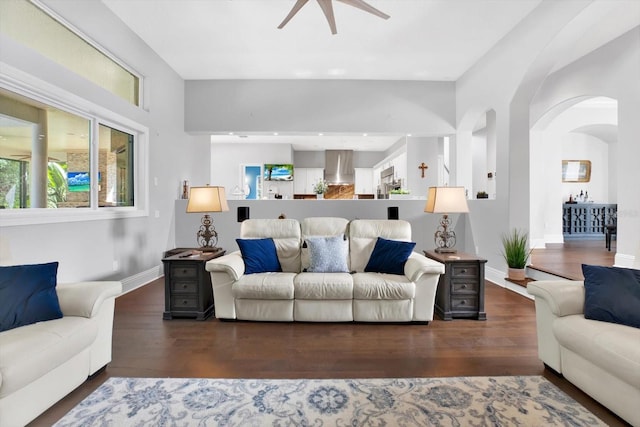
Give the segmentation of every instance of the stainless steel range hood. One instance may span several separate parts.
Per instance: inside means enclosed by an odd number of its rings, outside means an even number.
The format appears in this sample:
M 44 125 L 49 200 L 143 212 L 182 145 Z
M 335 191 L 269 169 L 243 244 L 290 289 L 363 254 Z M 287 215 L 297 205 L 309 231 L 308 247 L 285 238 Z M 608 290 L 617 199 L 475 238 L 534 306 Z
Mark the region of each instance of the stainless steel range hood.
M 325 162 L 324 179 L 330 184 L 353 184 L 355 180 L 355 171 L 353 165 L 353 150 L 325 150 Z

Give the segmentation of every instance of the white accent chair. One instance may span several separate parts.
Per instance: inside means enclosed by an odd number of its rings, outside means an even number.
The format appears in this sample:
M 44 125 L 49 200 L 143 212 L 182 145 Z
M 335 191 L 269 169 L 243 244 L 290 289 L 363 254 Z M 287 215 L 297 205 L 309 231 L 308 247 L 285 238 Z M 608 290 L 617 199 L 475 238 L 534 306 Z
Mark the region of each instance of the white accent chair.
M 103 281 L 58 284 L 56 289 L 63 317 L 59 319 L 45 321 L 0 332 L 0 426 L 12 427 L 25 425 L 34 419 L 108 364 L 111 360 L 112 350 L 112 336 L 115 299 L 122 291 L 121 282 Z

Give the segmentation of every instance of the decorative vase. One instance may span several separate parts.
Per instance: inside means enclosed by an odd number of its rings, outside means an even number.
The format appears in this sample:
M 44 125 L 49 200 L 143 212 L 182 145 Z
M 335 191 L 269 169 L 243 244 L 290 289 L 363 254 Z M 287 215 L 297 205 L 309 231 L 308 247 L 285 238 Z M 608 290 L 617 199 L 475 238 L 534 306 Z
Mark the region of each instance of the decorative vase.
M 324 194 L 320 193 L 321 194 L 316 194 L 316 198 L 318 199 L 322 199 L 324 198 Z
M 525 270 L 523 267 L 522 269 L 518 268 L 508 268 L 508 278 L 512 280 L 522 281 L 526 278 L 525 274 Z

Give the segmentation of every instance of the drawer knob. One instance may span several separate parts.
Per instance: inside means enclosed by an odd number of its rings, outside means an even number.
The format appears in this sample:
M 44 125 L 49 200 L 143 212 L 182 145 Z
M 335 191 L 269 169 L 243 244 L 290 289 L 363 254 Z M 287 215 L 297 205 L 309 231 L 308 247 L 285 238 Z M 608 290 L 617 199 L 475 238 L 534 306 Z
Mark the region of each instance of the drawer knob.
M 183 305 L 187 305 L 188 303 L 188 301 L 184 300 L 183 301 Z
M 467 272 L 467 270 L 466 269 L 462 269 L 461 272 L 463 274 Z
M 465 305 L 466 303 L 465 299 L 464 301 L 463 299 L 460 303 L 460 305 Z
M 467 287 L 466 283 L 465 285 L 464 283 L 461 287 L 461 289 L 466 289 Z
M 183 289 L 187 289 L 187 285 L 185 284 L 183 284 L 182 287 Z
M 187 272 L 187 270 L 185 269 L 183 269 L 183 274 L 186 274 Z

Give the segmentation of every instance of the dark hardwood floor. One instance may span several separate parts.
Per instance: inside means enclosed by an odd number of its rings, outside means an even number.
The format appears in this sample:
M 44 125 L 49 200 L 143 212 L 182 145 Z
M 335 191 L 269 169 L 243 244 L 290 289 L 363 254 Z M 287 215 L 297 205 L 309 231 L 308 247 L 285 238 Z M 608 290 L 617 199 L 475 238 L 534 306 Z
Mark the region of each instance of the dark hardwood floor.
M 163 280 L 159 279 L 117 299 L 113 338 L 113 359 L 105 371 L 85 383 L 33 422 L 32 426 L 50 426 L 108 378 L 113 376 L 144 377 L 279 378 L 441 377 L 464 376 L 543 375 L 611 426 L 625 425 L 620 419 L 562 378 L 545 369 L 537 356 L 535 313 L 533 301 L 491 283 L 486 286 L 486 301 L 487 321 L 457 319 L 452 321 L 435 320 L 428 325 L 410 324 L 349 324 L 222 322 L 214 318 L 204 321 L 186 320 L 162 321 L 164 298 Z

